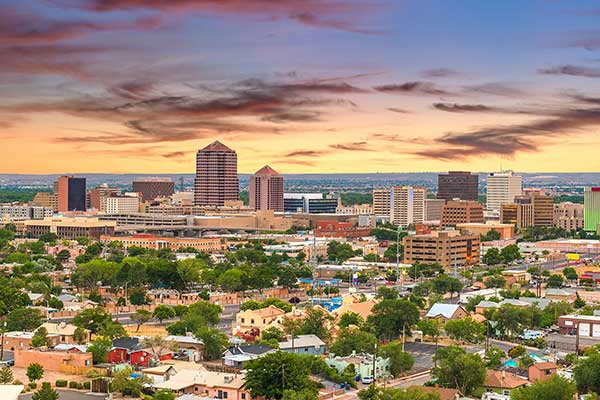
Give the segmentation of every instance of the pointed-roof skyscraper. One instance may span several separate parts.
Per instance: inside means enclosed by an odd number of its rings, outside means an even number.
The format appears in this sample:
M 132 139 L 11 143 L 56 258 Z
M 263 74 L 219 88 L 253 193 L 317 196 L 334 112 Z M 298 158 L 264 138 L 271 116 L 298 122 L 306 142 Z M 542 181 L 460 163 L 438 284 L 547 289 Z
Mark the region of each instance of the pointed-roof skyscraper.
M 249 191 L 249 205 L 256 210 L 272 210 L 278 212 L 284 212 L 284 177 L 267 165 L 260 169 L 250 178 Z
M 223 206 L 226 201 L 234 201 L 239 200 L 239 183 L 237 171 L 237 153 L 217 140 L 197 152 L 196 163 L 196 174 L 194 182 L 194 204 L 200 206 Z

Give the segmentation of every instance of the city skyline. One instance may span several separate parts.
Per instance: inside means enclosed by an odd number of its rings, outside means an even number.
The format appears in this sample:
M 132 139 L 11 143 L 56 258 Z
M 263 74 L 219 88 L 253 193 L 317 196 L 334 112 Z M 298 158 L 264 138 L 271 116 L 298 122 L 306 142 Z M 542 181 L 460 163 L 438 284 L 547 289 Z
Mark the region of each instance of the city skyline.
M 5 61 L 0 67 L 0 79 L 5 96 L 0 102 L 1 173 L 193 173 L 196 152 L 217 139 L 237 152 L 240 173 L 253 173 L 267 163 L 282 174 L 305 173 L 402 172 L 462 170 L 485 171 L 508 169 L 524 172 L 583 172 L 600 170 L 597 156 L 600 95 L 592 89 L 600 77 L 600 36 L 597 29 L 600 10 L 592 1 L 562 2 L 446 2 L 306 0 L 193 1 L 81 0 L 33 1 L 25 5 L 12 1 L 0 0 L 0 53 Z

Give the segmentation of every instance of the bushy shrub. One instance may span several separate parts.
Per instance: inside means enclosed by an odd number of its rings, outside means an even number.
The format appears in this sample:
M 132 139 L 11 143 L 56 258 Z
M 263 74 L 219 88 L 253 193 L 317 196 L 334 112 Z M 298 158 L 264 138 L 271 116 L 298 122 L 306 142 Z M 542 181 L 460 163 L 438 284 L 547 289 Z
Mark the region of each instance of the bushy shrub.
M 74 389 L 82 389 L 83 387 L 79 382 L 71 381 L 69 383 L 69 388 Z
M 33 382 L 30 382 L 28 385 L 29 388 L 31 389 L 35 389 L 37 387 L 37 383 Z
M 56 380 L 55 385 L 57 387 L 66 387 L 68 383 L 67 380 Z
M 84 383 L 83 381 L 83 389 L 90 390 L 91 386 L 91 383 L 89 381 L 85 381 Z

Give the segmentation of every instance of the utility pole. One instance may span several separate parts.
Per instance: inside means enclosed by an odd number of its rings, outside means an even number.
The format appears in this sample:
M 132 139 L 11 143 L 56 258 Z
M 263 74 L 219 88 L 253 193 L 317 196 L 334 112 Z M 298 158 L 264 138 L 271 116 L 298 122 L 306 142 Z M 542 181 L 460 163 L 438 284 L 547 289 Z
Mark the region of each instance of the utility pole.
M 398 226 L 397 229 L 397 234 L 396 253 L 397 251 L 396 258 L 396 268 L 397 274 L 399 274 L 397 277 L 397 284 L 399 279 L 400 281 L 400 287 L 402 291 L 404 285 L 403 278 L 403 274 L 401 270 L 399 265 L 400 263 L 399 249 L 400 231 L 400 226 Z
M 373 362 L 373 385 L 376 385 L 376 364 L 377 352 L 377 348 L 378 344 L 376 342 L 374 347 Z

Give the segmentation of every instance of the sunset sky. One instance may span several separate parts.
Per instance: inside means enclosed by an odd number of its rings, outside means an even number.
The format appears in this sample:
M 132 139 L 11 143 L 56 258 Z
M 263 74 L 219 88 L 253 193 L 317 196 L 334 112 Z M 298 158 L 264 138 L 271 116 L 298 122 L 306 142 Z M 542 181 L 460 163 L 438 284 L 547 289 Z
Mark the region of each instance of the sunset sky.
M 81 173 L 86 172 L 179 173 L 195 171 L 194 152 L 217 138 L 238 152 L 239 171 L 249 173 L 268 163 L 281 173 L 386 172 L 442 171 L 452 169 L 488 171 L 502 167 L 522 171 L 600 171 L 600 5 L 598 1 L 522 0 L 405 0 L 0 0 L 0 173 Z

